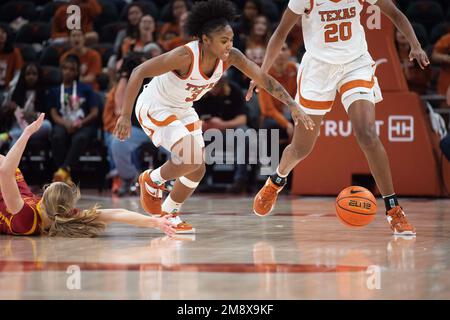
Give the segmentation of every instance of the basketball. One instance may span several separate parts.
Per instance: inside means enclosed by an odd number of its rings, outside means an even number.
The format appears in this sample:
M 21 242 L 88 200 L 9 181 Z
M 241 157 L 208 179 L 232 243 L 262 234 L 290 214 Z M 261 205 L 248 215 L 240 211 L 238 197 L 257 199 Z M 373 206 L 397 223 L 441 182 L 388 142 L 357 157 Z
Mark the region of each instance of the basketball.
M 361 227 L 367 225 L 375 218 L 377 207 L 376 200 L 372 193 L 365 188 L 358 186 L 351 186 L 342 190 L 337 197 L 335 205 L 336 209 L 336 213 L 340 221 L 344 223 L 345 225 L 353 227 Z

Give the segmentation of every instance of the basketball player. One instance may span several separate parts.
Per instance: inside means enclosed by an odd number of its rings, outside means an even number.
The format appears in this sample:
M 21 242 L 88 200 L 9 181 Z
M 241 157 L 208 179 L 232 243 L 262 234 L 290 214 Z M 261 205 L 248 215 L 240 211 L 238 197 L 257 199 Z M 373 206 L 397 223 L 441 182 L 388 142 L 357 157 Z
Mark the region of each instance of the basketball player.
M 198 39 L 185 45 L 147 61 L 134 70 L 127 85 L 122 113 L 115 128 L 115 135 L 122 140 L 129 136 L 131 111 L 144 78 L 153 77 L 152 81 L 146 85 L 137 99 L 135 113 L 141 125 L 156 146 L 162 146 L 172 152 L 172 158 L 159 168 L 145 171 L 139 177 L 141 189 L 141 204 L 148 213 L 162 215 L 173 214 L 175 218 L 171 218 L 178 233 L 191 233 L 196 232 L 190 224 L 181 220 L 178 214 L 181 206 L 197 187 L 205 172 L 205 168 L 203 156 L 204 144 L 199 118 L 192 106 L 193 102 L 199 99 L 215 85 L 228 67 L 234 66 L 282 102 L 289 106 L 295 122 L 302 122 L 306 129 L 312 129 L 313 124 L 311 120 L 280 84 L 270 76 L 262 72 L 258 66 L 249 60 L 238 50 L 233 47 L 233 32 L 230 24 L 236 16 L 234 6 L 231 2 L 224 0 L 210 0 L 196 3 L 191 10 L 185 26 L 188 35 Z M 164 182 L 176 178 L 174 188 L 161 205 Z
M 80 197 L 79 189 L 75 186 L 60 182 L 54 182 L 46 188 L 41 199 L 32 193 L 19 170 L 18 166 L 27 143 L 32 134 L 39 130 L 44 120 L 44 114 L 41 114 L 37 120 L 26 127 L 21 136 L 5 157 L 0 154 L 0 234 L 19 235 L 36 235 L 47 234 L 51 236 L 78 237 L 91 237 L 95 236 L 104 230 L 107 224 L 114 222 L 123 223 L 141 227 L 156 228 L 171 236 L 175 231 L 167 217 L 157 218 L 151 217 L 123 209 L 100 209 L 96 206 L 88 210 L 80 210 L 75 207 L 77 201 Z
M 266 183 L 256 196 L 253 205 L 254 213 L 260 216 L 266 216 L 274 207 L 278 194 L 286 183 L 286 178 L 293 168 L 311 152 L 318 136 L 322 119 L 331 109 L 337 90 L 341 95 L 342 103 L 351 121 L 358 142 L 367 159 L 370 169 L 385 202 L 387 219 L 394 233 L 402 235 L 415 235 L 415 228 L 407 221 L 404 211 L 399 205 L 394 189 L 387 154 L 377 135 L 375 127 L 375 104 L 383 99 L 374 72 L 374 63 L 368 51 L 364 30 L 360 20 L 360 14 L 363 8 L 364 0 L 290 0 L 281 20 L 269 42 L 262 68 L 266 72 L 270 69 L 290 31 L 301 16 L 306 52 L 302 60 L 298 73 L 298 84 L 296 100 L 304 111 L 310 115 L 316 125 L 313 131 L 304 130 L 301 126 L 296 126 L 292 142 L 284 151 L 275 174 L 267 179 Z M 416 59 L 422 68 L 430 64 L 426 54 L 422 49 L 407 18 L 398 10 L 391 0 L 365 0 L 369 3 L 378 5 L 383 13 L 387 15 L 408 40 L 411 47 L 410 60 Z M 252 83 L 247 94 L 247 100 L 251 97 L 254 86 Z

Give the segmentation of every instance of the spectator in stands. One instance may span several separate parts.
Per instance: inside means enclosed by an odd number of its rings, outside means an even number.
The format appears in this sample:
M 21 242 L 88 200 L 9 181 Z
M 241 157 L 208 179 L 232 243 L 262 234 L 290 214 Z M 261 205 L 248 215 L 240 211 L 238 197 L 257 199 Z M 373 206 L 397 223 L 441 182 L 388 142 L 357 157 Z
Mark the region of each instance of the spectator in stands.
M 297 54 L 296 58 L 299 62 L 300 61 L 302 56 L 305 52 L 302 27 L 301 20 L 300 18 L 295 25 L 293 27 L 288 35 L 287 40 L 288 45 L 290 50 L 292 54 Z
M 132 51 L 138 52 L 142 52 L 145 45 L 156 42 L 156 23 L 154 18 L 151 15 L 147 14 L 142 16 L 139 22 L 138 34 L 137 38 L 127 37 L 123 40 L 121 51 L 122 52 L 121 57 L 126 57 L 127 54 Z
M 267 45 L 271 35 L 271 31 L 270 22 L 267 16 L 263 15 L 258 15 L 253 21 L 250 31 L 249 37 L 246 37 L 243 51 L 248 58 L 260 66 L 261 66 L 263 61 Z M 233 72 L 231 78 L 238 84 L 244 88 L 250 83 L 250 79 L 245 75 L 238 72 Z
M 446 94 L 446 103 L 449 108 L 450 106 L 450 86 L 449 86 L 447 91 Z
M 114 163 L 115 163 L 120 179 L 120 187 L 117 192 L 118 196 L 123 196 L 129 194 L 134 194 L 136 191 L 136 184 L 138 176 L 141 170 L 137 152 L 142 145 L 149 143 L 149 139 L 141 127 L 137 119 L 134 115 L 134 109 L 131 119 L 132 123 L 131 134 L 127 140 L 121 141 L 114 137 L 110 138 L 110 146 Z M 119 115 L 120 115 L 127 83 L 133 69 L 146 60 L 143 54 L 135 52 L 126 57 L 122 64 L 120 74 L 120 79 L 115 87 L 109 93 L 105 109 L 106 116 L 111 118 L 108 121 L 108 132 L 112 133 Z M 154 149 L 154 155 L 158 153 L 158 149 L 151 144 Z
M 402 68 L 406 79 L 408 84 L 409 90 L 413 91 L 420 95 L 423 95 L 427 93 L 432 76 L 432 68 L 427 68 L 423 69 L 414 61 L 410 61 L 409 56 L 410 51 L 410 47 L 408 41 L 400 31 L 396 30 L 396 44 L 397 50 Z
M 260 0 L 247 0 L 244 5 L 243 12 L 240 19 L 233 28 L 236 36 L 235 43 L 235 47 L 239 48 L 242 51 L 244 51 L 244 47 L 247 37 L 249 36 L 252 29 L 254 19 L 263 13 L 262 9 L 262 5 Z
M 405 36 L 398 30 L 396 30 L 395 37 L 397 50 L 400 61 L 403 66 L 404 64 L 409 62 L 409 58 L 410 48 L 409 44 Z
M 106 98 L 105 107 L 103 113 L 103 119 L 105 142 L 108 152 L 111 176 L 113 176 L 113 187 L 112 189 L 113 193 L 119 192 L 120 195 L 125 194 L 128 190 L 123 189 L 119 189 L 121 184 L 125 187 L 125 183 L 121 183 L 119 175 L 119 172 L 114 161 L 112 150 L 113 138 L 114 140 L 113 132 L 116 122 L 120 114 L 121 107 L 127 82 L 131 74 L 132 70 L 144 61 L 143 55 L 136 53 L 130 53 L 124 60 L 118 75 L 118 80 L 108 93 Z M 124 142 L 120 147 L 126 146 Z M 117 173 L 112 173 L 113 170 Z
M 432 59 L 435 63 L 440 63 L 441 67 L 437 88 L 437 92 L 442 95 L 446 95 L 449 89 L 450 85 L 450 33 L 447 34 L 440 38 L 435 45 L 433 50 Z
M 224 135 L 224 143 L 225 141 L 225 129 L 241 129 L 245 131 L 248 129 L 247 124 L 247 117 L 245 109 L 245 102 L 243 94 L 239 86 L 228 80 L 228 78 L 224 75 L 210 92 L 209 92 L 200 100 L 195 102 L 194 106 L 199 116 L 203 121 L 203 132 L 209 129 L 217 129 L 222 131 Z M 246 191 L 248 181 L 247 164 L 243 164 L 245 159 L 246 149 L 248 149 L 248 141 L 244 144 L 235 143 L 236 152 L 235 153 L 235 164 L 239 158 L 241 163 L 236 165 L 236 170 L 234 176 L 234 182 L 227 191 L 238 193 Z
M 46 113 L 46 93 L 46 87 L 44 86 L 42 69 L 38 63 L 30 62 L 23 65 L 18 82 L 12 94 L 11 102 L 10 103 L 15 110 L 16 121 L 14 122 L 12 130 L 9 133 L 11 139 L 10 148 L 15 143 L 22 133 L 26 126 L 36 120 L 40 113 Z M 39 141 L 44 143 L 49 142 L 49 138 L 52 127 L 50 121 L 46 119 L 40 128 L 30 139 L 30 144 L 34 141 Z
M 6 152 L 9 148 L 10 138 L 9 132 L 13 127 L 16 120 L 14 115 L 15 109 L 14 105 L 7 103 L 3 104 L 5 105 L 0 106 L 0 153 Z
M 114 44 L 114 52 L 117 53 L 121 50 L 122 44 L 126 37 L 136 39 L 139 37 L 139 23 L 141 19 L 144 14 L 144 10 L 139 3 L 132 3 L 128 5 L 126 11 L 127 21 L 127 25 L 126 29 L 120 31 L 117 35 Z
M 181 34 L 180 26 L 180 22 L 181 16 L 185 13 L 189 11 L 190 7 L 190 3 L 186 0 L 172 0 L 169 7 L 170 13 L 169 21 L 163 24 L 159 32 L 159 39 L 158 41 L 162 47 L 166 47 L 166 42 L 167 42 Z
M 71 5 L 76 5 L 80 7 L 81 21 L 81 28 L 84 32 L 86 37 L 86 44 L 90 45 L 98 42 L 98 33 L 94 29 L 94 25 L 93 23 L 96 17 L 100 15 L 103 10 L 97 0 L 71 0 L 69 4 L 61 5 L 56 11 L 52 21 L 51 39 L 55 41 L 61 41 L 66 42 L 69 38 L 69 30 L 67 27 L 67 22 L 72 12 L 67 13 L 67 8 Z
M 79 58 L 81 65 L 80 81 L 93 87 L 93 89 L 98 90 L 98 84 L 96 78 L 101 73 L 102 67 L 102 61 L 101 56 L 96 50 L 86 47 L 85 42 L 85 36 L 83 31 L 74 29 L 70 33 L 70 38 L 71 48 L 61 56 L 60 61 L 60 65 L 68 55 L 75 55 Z
M 60 86 L 52 88 L 49 93 L 49 106 L 50 114 L 54 124 L 51 140 L 53 158 L 54 162 L 58 169 L 53 176 L 53 181 L 71 182 L 70 170 L 77 161 L 88 145 L 95 136 L 98 123 L 98 101 L 91 87 L 79 81 L 81 63 L 76 55 L 67 55 L 61 64 L 63 80 Z
M 258 15 L 253 21 L 249 37 L 245 40 L 245 53 L 248 58 L 253 61 L 259 65 L 262 65 L 265 53 L 265 49 L 272 33 L 271 29 L 270 22 L 267 16 L 263 15 Z
M 432 69 L 428 68 L 422 69 L 416 61 L 408 62 L 408 67 L 404 69 L 406 79 L 408 84 L 409 90 L 415 92 L 420 95 L 424 95 L 428 93 L 432 76 Z
M 163 48 L 167 51 L 169 51 L 179 46 L 181 46 L 193 40 L 186 33 L 184 29 L 185 24 L 188 16 L 188 12 L 186 12 L 181 15 L 179 22 L 180 35 L 179 35 L 172 39 L 166 42 L 165 43 L 165 48 Z
M 156 43 L 150 43 L 143 47 L 143 53 L 146 58 L 146 59 L 150 59 L 160 55 L 163 53 L 163 49 Z
M 289 141 L 291 141 L 294 130 L 289 110 L 278 100 L 274 98 L 264 90 L 260 88 L 258 98 L 262 116 L 263 116 L 263 123 L 262 127 L 266 129 L 282 129 L 284 133 L 280 136 L 286 135 Z M 286 42 L 269 72 L 275 79 L 279 81 L 292 97 L 295 97 L 297 88 L 297 66 L 296 62 L 291 60 L 291 52 Z
M 21 69 L 23 65 L 23 60 L 19 49 L 14 46 L 14 39 L 12 36 L 10 28 L 6 24 L 0 23 L 0 105 L 5 102 L 5 96 L 10 88 L 14 86 L 19 76 Z

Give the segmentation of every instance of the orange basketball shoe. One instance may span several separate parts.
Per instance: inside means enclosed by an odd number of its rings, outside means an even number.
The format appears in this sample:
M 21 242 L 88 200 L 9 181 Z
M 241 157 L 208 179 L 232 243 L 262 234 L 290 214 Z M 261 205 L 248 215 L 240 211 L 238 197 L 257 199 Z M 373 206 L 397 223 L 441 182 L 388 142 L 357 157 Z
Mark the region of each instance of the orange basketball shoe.
M 401 206 L 395 206 L 387 212 L 387 219 L 395 235 L 402 235 L 415 236 L 416 234 L 415 228 L 407 221 L 406 216 Z
M 172 216 L 167 219 L 172 223 L 173 228 L 175 229 L 177 234 L 191 234 L 195 233 L 195 228 L 192 227 L 192 225 L 183 220 L 182 221 L 177 212 L 174 214 L 170 214 L 170 216 Z M 163 212 L 161 216 L 168 214 L 169 213 Z
M 255 214 L 262 217 L 268 215 L 272 210 L 276 202 L 278 193 L 282 190 L 284 186 L 279 186 L 273 183 L 269 176 L 265 184 L 255 197 L 253 205 L 253 210 Z
M 159 185 L 153 182 L 150 177 L 151 170 L 147 170 L 140 174 L 139 178 L 140 194 L 140 199 L 141 205 L 146 212 L 153 215 L 162 215 L 162 210 L 161 208 L 162 204 L 162 196 L 165 189 L 164 184 Z

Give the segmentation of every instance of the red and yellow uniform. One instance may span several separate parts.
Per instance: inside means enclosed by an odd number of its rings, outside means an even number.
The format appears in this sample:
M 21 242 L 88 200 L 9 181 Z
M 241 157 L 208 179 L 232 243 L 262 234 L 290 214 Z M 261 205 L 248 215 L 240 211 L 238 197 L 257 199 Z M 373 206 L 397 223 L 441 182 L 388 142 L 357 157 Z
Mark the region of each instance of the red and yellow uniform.
M 19 235 L 40 235 L 41 232 L 42 218 L 39 208 L 40 199 L 33 194 L 26 183 L 22 174 L 18 168 L 16 174 L 16 179 L 20 194 L 25 203 L 23 207 L 17 214 L 11 214 L 7 209 L 2 196 L 0 192 L 0 234 Z

